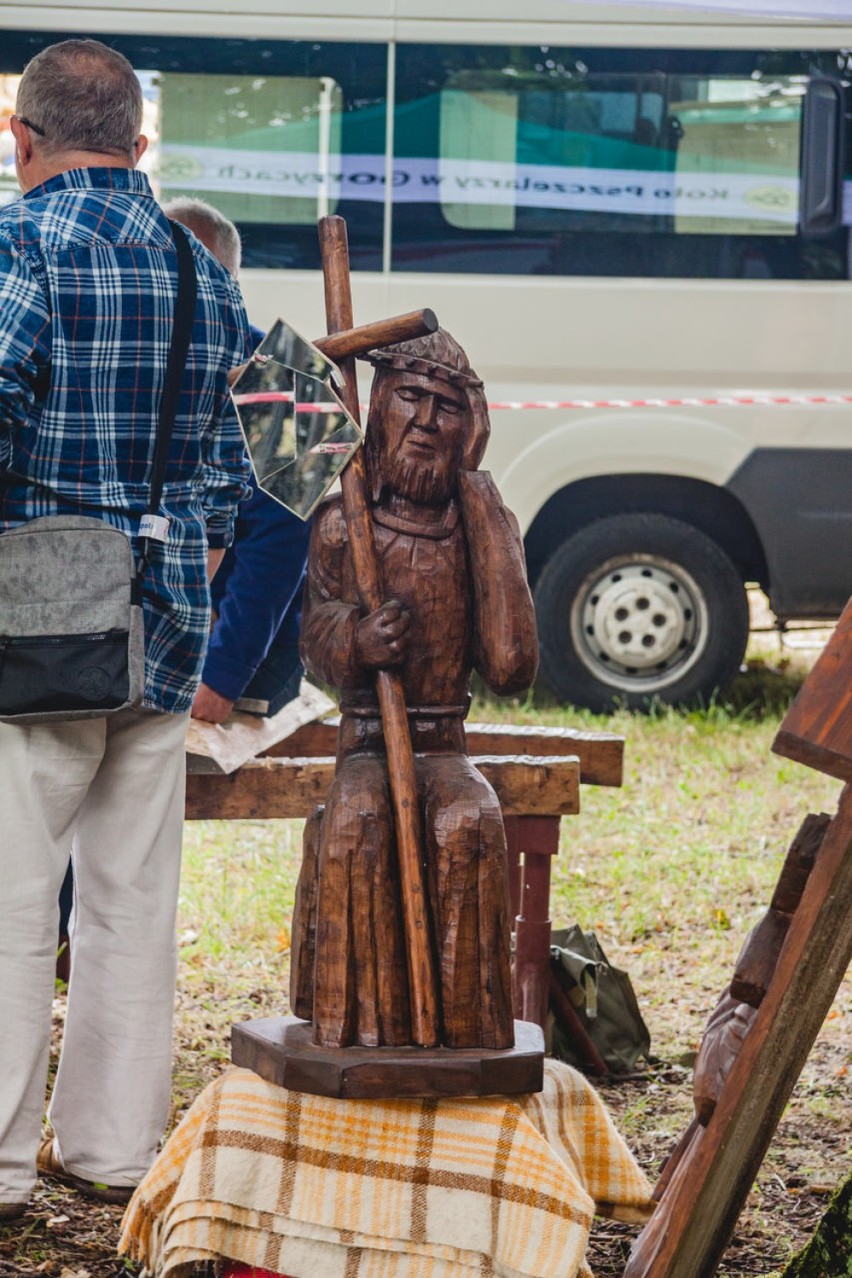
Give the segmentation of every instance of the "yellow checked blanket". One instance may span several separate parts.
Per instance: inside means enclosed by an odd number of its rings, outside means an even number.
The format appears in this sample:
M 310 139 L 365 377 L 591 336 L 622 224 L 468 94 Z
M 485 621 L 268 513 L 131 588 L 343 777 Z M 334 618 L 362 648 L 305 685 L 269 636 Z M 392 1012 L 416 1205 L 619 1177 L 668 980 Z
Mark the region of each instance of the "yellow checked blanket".
M 578 1278 L 590 1275 L 584 1257 L 593 1213 L 639 1221 L 651 1214 L 650 1187 L 593 1089 L 580 1074 L 557 1062 L 546 1061 L 544 1092 L 534 1095 L 439 1101 L 357 1101 L 320 1098 L 275 1087 L 245 1069 L 231 1069 L 202 1092 L 134 1195 L 124 1218 L 120 1247 L 159 1278 L 179 1278 L 201 1262 L 225 1257 L 299 1278 Z

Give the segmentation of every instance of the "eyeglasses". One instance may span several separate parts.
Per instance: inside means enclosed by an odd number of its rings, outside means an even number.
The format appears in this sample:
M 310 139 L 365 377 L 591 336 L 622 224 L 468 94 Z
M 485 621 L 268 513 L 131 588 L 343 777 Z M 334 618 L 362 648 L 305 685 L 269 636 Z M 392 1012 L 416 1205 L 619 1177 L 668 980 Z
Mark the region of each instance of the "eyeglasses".
M 41 137 L 46 137 L 46 133 L 43 129 L 26 118 L 17 114 L 14 118 L 16 118 L 23 124 L 30 129 L 36 134 Z

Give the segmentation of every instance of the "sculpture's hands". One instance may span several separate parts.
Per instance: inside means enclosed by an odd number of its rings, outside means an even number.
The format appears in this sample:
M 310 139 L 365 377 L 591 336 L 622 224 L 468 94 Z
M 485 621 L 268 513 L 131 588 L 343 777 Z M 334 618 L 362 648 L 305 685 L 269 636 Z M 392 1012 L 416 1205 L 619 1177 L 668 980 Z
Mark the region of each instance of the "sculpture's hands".
M 460 471 L 458 479 L 458 488 L 468 550 L 474 599 L 474 665 L 490 689 L 502 696 L 512 695 L 530 686 L 536 674 L 538 655 L 535 615 L 526 575 L 524 549 L 517 520 L 504 504 L 490 474 L 484 471 Z
M 366 669 L 379 669 L 397 666 L 403 662 L 407 652 L 411 615 L 398 600 L 391 600 L 360 620 L 356 629 L 356 654 L 359 665 Z
M 471 416 L 471 426 L 463 451 L 460 466 L 460 470 L 471 472 L 477 470 L 482 460 L 490 434 L 490 421 L 484 387 L 472 387 L 467 392 L 468 404 Z

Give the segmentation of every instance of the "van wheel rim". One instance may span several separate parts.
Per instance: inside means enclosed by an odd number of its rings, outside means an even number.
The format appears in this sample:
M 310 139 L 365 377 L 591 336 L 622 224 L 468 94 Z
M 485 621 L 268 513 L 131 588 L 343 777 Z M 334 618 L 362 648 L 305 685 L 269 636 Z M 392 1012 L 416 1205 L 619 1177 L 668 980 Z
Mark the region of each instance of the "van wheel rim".
M 649 693 L 668 686 L 695 665 L 708 645 L 709 621 L 705 597 L 692 576 L 680 565 L 653 555 L 632 554 L 611 559 L 588 575 L 577 593 L 571 614 L 571 630 L 575 650 L 585 666 L 602 682 L 625 691 L 641 691 Z

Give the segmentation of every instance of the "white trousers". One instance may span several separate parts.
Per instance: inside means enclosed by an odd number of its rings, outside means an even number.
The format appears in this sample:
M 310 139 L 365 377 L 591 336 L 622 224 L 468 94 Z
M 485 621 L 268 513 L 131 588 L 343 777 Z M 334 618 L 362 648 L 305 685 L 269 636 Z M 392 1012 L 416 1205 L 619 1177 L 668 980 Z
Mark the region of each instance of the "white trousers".
M 49 1113 L 64 1167 L 86 1179 L 117 1186 L 135 1186 L 152 1163 L 169 1114 L 176 956 L 175 927 L 185 789 L 184 741 L 189 716 L 130 709 L 102 719 L 32 726 L 0 725 L 0 1202 L 26 1202 L 35 1181 L 35 1158 L 44 1112 L 58 926 L 58 895 L 71 851 L 75 878 L 75 904 L 71 927 L 72 969 L 61 1055 Z

